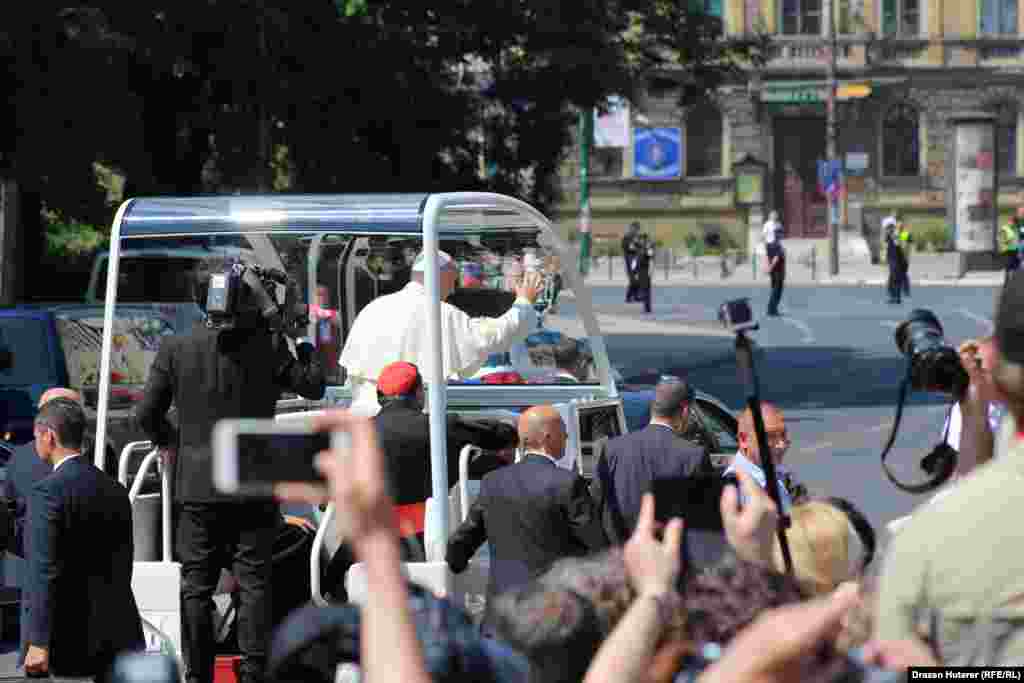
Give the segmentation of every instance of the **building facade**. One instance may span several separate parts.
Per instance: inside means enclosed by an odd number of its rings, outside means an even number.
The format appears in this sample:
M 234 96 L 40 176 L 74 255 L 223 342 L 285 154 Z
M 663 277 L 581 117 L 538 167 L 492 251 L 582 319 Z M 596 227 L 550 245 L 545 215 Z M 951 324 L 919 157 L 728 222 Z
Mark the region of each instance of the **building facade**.
M 831 45 L 835 45 L 837 70 L 837 155 L 845 167 L 841 218 L 845 244 L 860 235 L 872 243 L 880 216 L 899 209 L 913 226 L 953 232 L 946 209 L 953 130 L 949 118 L 966 110 L 990 112 L 998 117 L 996 162 L 1000 175 L 999 209 L 1003 215 L 1024 204 L 1024 16 L 1015 0 L 725 0 L 708 6 L 721 15 L 727 34 L 767 33 L 772 37 L 770 59 L 762 69 L 747 69 L 745 81 L 722 88 L 712 100 L 682 112 L 672 97 L 633 102 L 629 147 L 594 149 L 591 162 L 592 229 L 596 237 L 616 235 L 630 220 L 638 220 L 667 243 L 681 243 L 683 235 L 720 232 L 733 247 L 745 250 L 770 209 L 779 211 L 789 237 L 825 239 L 828 232 L 827 200 L 818 174 L 818 161 L 826 157 L 827 71 Z M 636 134 L 647 128 L 681 129 L 681 168 L 677 178 L 653 180 L 637 171 Z M 576 230 L 579 195 L 578 152 L 566 161 L 563 179 L 564 199 L 556 215 L 567 232 Z M 737 202 L 748 192 L 737 185 L 735 163 L 756 160 L 767 167 L 761 201 Z M 828 22 L 836 27 L 835 40 L 828 39 Z

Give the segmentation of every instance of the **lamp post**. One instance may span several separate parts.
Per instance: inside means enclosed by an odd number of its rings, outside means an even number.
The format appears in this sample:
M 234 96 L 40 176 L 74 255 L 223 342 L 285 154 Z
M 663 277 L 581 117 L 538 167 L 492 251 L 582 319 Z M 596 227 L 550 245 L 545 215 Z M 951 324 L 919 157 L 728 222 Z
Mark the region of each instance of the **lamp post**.
M 836 109 L 837 87 L 837 39 L 835 21 L 835 0 L 829 0 L 827 7 L 827 34 L 829 42 L 829 54 L 827 74 L 827 125 L 826 136 L 829 179 L 834 177 L 837 185 L 834 191 L 826 188 L 828 199 L 828 213 L 830 240 L 830 272 L 833 277 L 839 275 L 839 210 L 838 197 L 841 186 L 841 178 L 835 168 L 837 153 L 837 132 Z
M 589 273 L 591 249 L 591 239 L 590 222 L 591 216 L 589 179 L 590 161 L 590 152 L 593 140 L 594 115 L 592 109 L 586 108 L 581 111 L 579 128 L 580 136 L 579 146 L 580 150 L 579 198 L 580 208 L 578 235 L 580 243 L 579 260 L 578 268 L 580 275 L 585 276 Z

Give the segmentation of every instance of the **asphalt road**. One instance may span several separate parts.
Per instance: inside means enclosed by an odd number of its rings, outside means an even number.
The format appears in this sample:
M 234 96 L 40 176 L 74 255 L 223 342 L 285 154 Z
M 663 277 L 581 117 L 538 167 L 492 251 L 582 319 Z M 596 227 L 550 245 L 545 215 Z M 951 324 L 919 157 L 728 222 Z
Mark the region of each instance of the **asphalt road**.
M 764 318 L 753 336 L 760 347 L 757 365 L 763 398 L 782 407 L 793 443 L 785 462 L 816 493 L 846 497 L 862 508 L 876 527 L 906 514 L 929 495 L 904 494 L 886 480 L 878 458 L 894 419 L 898 386 L 907 365 L 892 340 L 894 329 L 914 307 L 930 309 L 937 315 L 951 344 L 990 333 L 996 289 L 936 286 L 912 289 L 913 298 L 900 305 L 889 305 L 880 287 L 797 287 L 788 288 L 783 295 L 783 318 Z M 647 317 L 639 304 L 623 305 L 623 287 L 599 286 L 590 291 L 604 331 L 611 361 L 626 377 L 651 378 L 660 372 L 683 372 L 698 386 L 738 411 L 745 403 L 746 392 L 737 374 L 731 340 L 715 322 L 719 304 L 730 299 L 749 296 L 756 316 L 764 313 L 768 298 L 767 287 L 656 287 L 653 313 Z M 917 464 L 939 440 L 948 402 L 944 396 L 912 394 L 890 461 L 901 479 L 919 481 L 925 477 Z

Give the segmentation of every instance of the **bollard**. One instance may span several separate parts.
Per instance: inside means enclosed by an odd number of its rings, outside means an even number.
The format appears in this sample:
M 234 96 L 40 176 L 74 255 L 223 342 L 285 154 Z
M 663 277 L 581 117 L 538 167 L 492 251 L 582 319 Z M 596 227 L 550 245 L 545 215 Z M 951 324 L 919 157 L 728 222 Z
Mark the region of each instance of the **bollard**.
M 811 256 L 811 267 L 812 281 L 816 281 L 816 246 L 812 248 L 810 256 Z
M 721 269 L 721 276 L 723 280 L 729 277 L 728 265 L 727 260 L 727 253 L 723 250 L 720 263 Z
M 693 255 L 693 276 L 695 280 L 699 279 L 698 268 L 698 264 L 697 257 Z

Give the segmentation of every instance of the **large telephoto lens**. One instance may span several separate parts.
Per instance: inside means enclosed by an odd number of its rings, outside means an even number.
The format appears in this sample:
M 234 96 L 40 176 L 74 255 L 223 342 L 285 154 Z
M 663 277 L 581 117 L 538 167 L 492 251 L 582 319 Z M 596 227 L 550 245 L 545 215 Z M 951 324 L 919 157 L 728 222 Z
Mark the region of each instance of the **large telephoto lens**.
M 941 324 L 932 312 L 924 309 L 914 309 L 907 320 L 898 327 L 895 333 L 895 341 L 898 349 L 907 357 L 911 364 L 910 374 L 912 387 L 916 390 L 941 393 L 958 396 L 966 390 L 969 380 L 966 372 L 961 365 L 958 353 L 945 343 Z

